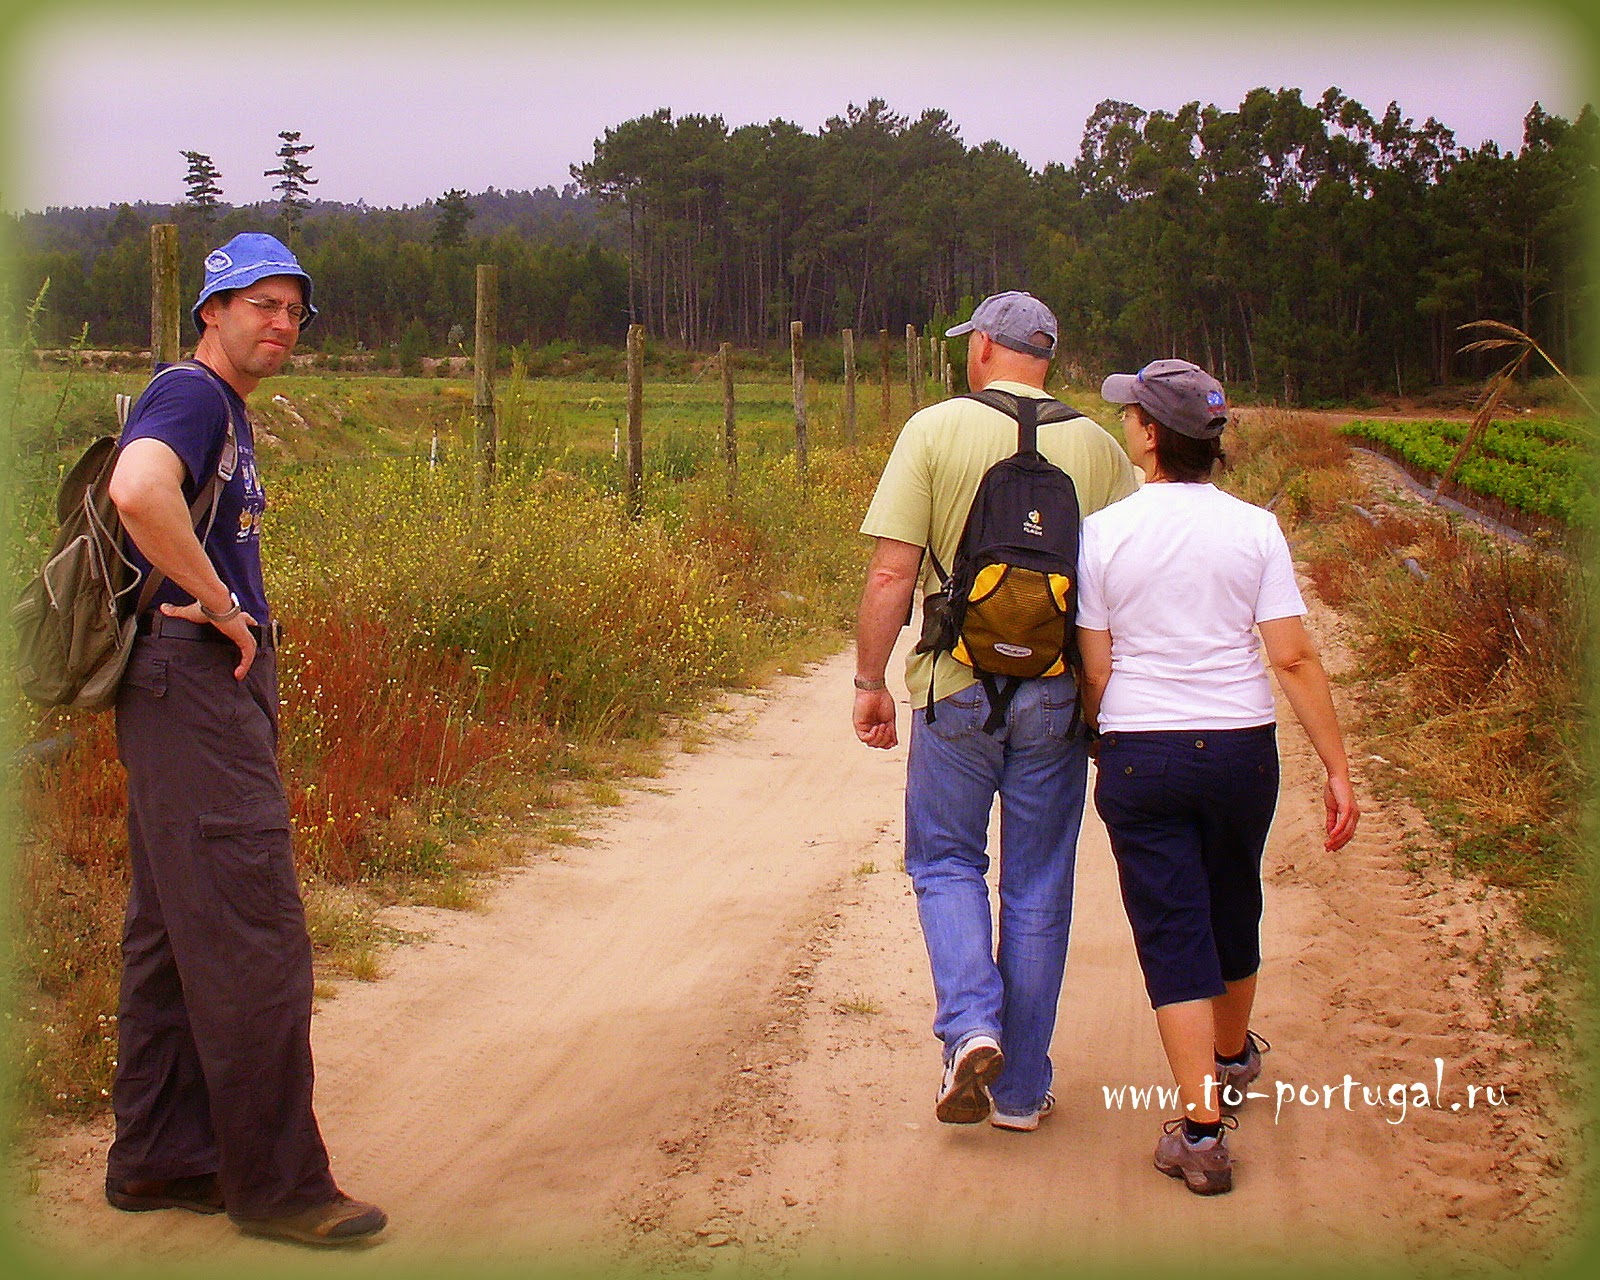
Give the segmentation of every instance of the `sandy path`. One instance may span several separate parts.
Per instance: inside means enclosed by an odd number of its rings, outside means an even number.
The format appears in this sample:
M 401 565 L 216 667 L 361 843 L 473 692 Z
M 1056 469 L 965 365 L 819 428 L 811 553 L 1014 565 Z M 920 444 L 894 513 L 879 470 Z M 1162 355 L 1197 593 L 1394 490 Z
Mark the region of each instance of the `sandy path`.
M 1285 800 L 1272 838 L 1260 1027 L 1274 1044 L 1261 1085 L 1428 1084 L 1444 1059 L 1444 1107 L 1425 1110 L 1356 1106 L 1250 1103 L 1238 1135 L 1236 1193 L 1202 1201 L 1148 1166 L 1162 1111 L 1108 1107 L 1103 1088 L 1166 1080 L 1123 919 L 1103 830 L 1091 815 L 1081 845 L 1075 932 L 1055 1052 L 1060 1111 L 1032 1136 L 934 1123 L 930 979 L 898 850 L 904 749 L 873 753 L 855 744 L 846 721 L 849 654 L 760 694 L 732 697 L 707 750 L 680 758 L 605 819 L 589 845 L 536 861 L 495 890 L 485 914 L 428 913 L 431 940 L 396 951 L 386 981 L 345 985 L 317 1017 L 318 1107 L 342 1185 L 390 1210 L 392 1229 L 351 1265 L 385 1267 L 442 1255 L 603 1260 L 770 1271 L 791 1260 L 1151 1257 L 1183 1250 L 1200 1233 L 1227 1225 L 1249 1258 L 1519 1259 L 1542 1247 L 1555 1217 L 1539 1117 L 1517 1099 L 1451 1112 L 1469 1084 L 1504 1084 L 1509 1044 L 1487 1025 L 1469 964 L 1449 954 L 1440 929 L 1469 934 L 1459 893 L 1424 890 L 1400 865 L 1405 816 L 1371 811 L 1355 844 L 1333 859 L 1321 854 L 1313 758 L 1296 730 L 1284 730 Z M 72 1130 L 47 1143 L 20 1220 L 26 1237 L 97 1261 L 294 1260 L 304 1255 L 237 1236 L 226 1222 L 182 1214 L 120 1215 L 98 1199 L 104 1130 Z

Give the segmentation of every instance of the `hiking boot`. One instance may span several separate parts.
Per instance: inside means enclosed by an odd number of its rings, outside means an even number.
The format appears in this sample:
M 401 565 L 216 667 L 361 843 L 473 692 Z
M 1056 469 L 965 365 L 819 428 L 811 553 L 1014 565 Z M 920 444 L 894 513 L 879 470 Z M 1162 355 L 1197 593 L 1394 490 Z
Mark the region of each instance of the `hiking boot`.
M 1203 1195 L 1226 1193 L 1232 1190 L 1232 1161 L 1223 1134 L 1191 1144 L 1185 1132 L 1183 1116 L 1164 1123 L 1163 1134 L 1154 1152 L 1154 1164 L 1159 1171 L 1173 1178 L 1181 1178 L 1192 1193 Z M 1224 1128 L 1237 1128 L 1237 1118 L 1227 1115 L 1223 1120 Z
M 335 1200 L 284 1216 L 265 1219 L 234 1219 L 245 1234 L 320 1246 L 338 1246 L 362 1241 L 380 1232 L 387 1224 L 387 1217 L 381 1209 L 340 1193 Z
M 115 1181 L 108 1177 L 105 1184 L 105 1195 L 109 1204 L 122 1211 L 137 1212 L 176 1208 L 202 1214 L 216 1214 L 224 1211 L 225 1206 L 215 1173 L 177 1178 Z
M 989 1115 L 992 1105 L 988 1090 L 1003 1068 L 1003 1057 L 998 1042 L 991 1036 L 979 1033 L 968 1037 L 946 1065 L 936 1105 L 936 1118 L 943 1123 L 960 1124 L 979 1124 Z
M 1216 1067 L 1219 1109 L 1226 1114 L 1231 1114 L 1243 1104 L 1248 1086 L 1258 1078 L 1262 1069 L 1262 1054 L 1271 1049 L 1270 1043 L 1253 1031 L 1247 1031 L 1245 1044 L 1246 1062 L 1238 1064 L 1217 1062 Z
M 1031 1110 L 1019 1113 L 1004 1112 L 996 1104 L 989 1118 L 992 1126 L 1000 1129 L 1023 1132 L 1036 1131 L 1042 1119 L 1052 1113 L 1056 1104 L 1053 1093 L 1047 1092 L 1039 1105 Z

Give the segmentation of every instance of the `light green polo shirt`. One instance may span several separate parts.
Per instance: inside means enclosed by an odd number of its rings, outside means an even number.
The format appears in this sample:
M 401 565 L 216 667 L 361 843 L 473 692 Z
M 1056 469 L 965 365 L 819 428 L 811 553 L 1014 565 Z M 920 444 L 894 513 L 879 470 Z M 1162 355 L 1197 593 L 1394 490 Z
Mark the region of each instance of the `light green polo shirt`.
M 1017 451 L 1017 423 L 1001 411 L 967 398 L 953 398 L 919 411 L 908 420 L 898 437 L 860 530 L 864 534 L 931 548 L 946 570 L 950 569 L 971 504 L 983 475 L 995 463 Z M 1039 450 L 1073 479 L 1083 517 L 1131 494 L 1138 487 L 1134 470 L 1121 444 L 1091 419 L 1080 417 L 1038 427 Z M 971 669 L 945 653 L 938 656 L 935 696 L 942 699 L 976 681 Z M 934 656 L 913 654 L 907 660 L 906 681 L 914 708 L 927 702 Z M 916 599 L 939 589 L 940 583 L 929 559 L 925 556 Z M 1046 393 L 1022 383 L 998 380 L 991 387 L 1020 396 L 1042 397 Z

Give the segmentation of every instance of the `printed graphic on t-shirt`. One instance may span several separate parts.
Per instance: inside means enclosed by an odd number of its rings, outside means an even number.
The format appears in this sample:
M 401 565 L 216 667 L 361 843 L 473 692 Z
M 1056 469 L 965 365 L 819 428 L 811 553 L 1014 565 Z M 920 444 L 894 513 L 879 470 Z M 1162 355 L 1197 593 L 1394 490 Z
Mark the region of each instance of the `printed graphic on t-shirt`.
M 260 482 L 254 459 L 252 446 L 240 440 L 237 470 L 242 483 L 242 503 L 237 531 L 234 538 L 235 542 L 259 541 L 266 502 L 264 491 Z

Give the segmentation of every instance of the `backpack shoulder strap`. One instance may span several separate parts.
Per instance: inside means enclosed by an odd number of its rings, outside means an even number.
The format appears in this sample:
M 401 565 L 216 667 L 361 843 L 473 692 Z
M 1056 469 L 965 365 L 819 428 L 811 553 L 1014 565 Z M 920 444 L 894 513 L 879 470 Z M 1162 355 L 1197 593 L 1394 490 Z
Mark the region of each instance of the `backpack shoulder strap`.
M 1020 397 L 1016 399 L 1018 430 L 1018 453 L 1022 455 L 1038 455 L 1037 434 L 1039 404 L 1035 399 L 1030 397 Z
M 238 447 L 237 434 L 231 400 L 219 376 L 207 366 L 197 360 L 184 360 L 165 365 L 154 373 L 146 386 L 146 390 L 164 375 L 180 370 L 198 372 L 216 390 L 222 401 L 227 425 L 223 444 L 219 454 L 217 473 L 223 484 L 232 479 L 237 467 Z M 119 429 L 125 428 L 135 398 L 120 393 L 115 397 Z
M 236 471 L 238 451 L 237 435 L 231 399 L 220 375 L 199 361 L 190 360 L 176 362 L 160 372 L 166 372 L 172 369 L 186 369 L 199 372 L 214 388 L 222 399 L 227 425 L 224 441 L 219 456 L 217 475 L 223 484 L 230 480 Z
M 996 388 L 987 388 L 981 392 L 967 393 L 963 398 L 971 399 L 995 409 L 1016 420 L 1020 420 L 1021 406 L 1025 401 L 1035 411 L 1037 425 L 1060 422 L 1084 416 L 1080 411 L 1052 397 L 1021 397 Z
M 1000 411 L 1015 420 L 1018 416 L 1018 397 L 1011 393 L 995 388 L 987 388 L 981 391 L 965 393 L 961 398 L 969 399 Z
M 1074 408 L 1054 398 L 1047 398 L 1035 401 L 1038 412 L 1038 422 L 1041 424 L 1067 421 L 1071 419 L 1086 416 Z
M 994 388 L 987 388 L 982 391 L 968 394 L 964 397 L 986 405 L 1003 413 L 1018 423 L 1018 454 L 1034 454 L 1038 453 L 1036 427 L 1041 420 L 1040 411 L 1046 405 L 1059 403 L 1052 400 L 1040 400 L 1034 397 L 1020 396 Z

